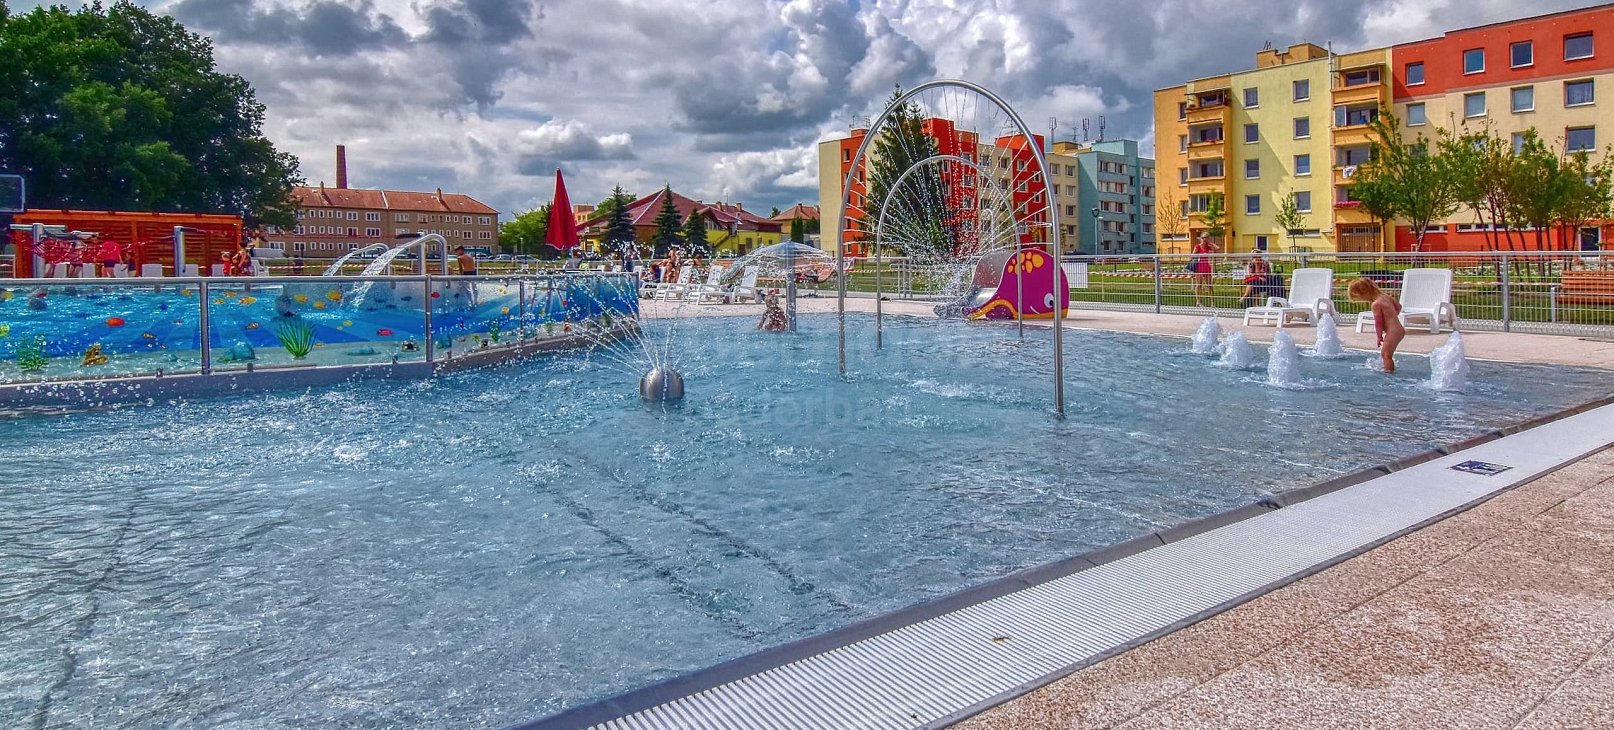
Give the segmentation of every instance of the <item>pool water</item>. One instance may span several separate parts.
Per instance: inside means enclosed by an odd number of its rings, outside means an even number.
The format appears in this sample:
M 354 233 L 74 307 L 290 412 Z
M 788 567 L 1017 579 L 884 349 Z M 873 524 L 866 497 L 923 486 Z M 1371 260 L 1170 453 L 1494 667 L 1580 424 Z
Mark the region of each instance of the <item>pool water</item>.
M 1406 356 L 1396 377 L 1369 371 L 1365 356 L 1302 362 L 1303 389 L 1270 388 L 1261 373 L 1226 370 L 1187 352 L 1187 340 L 1082 332 L 1067 335 L 1069 419 L 1050 417 L 1049 332 L 890 317 L 883 351 L 872 350 L 871 319 L 851 317 L 851 376 L 837 379 L 834 318 L 804 317 L 799 335 L 756 333 L 749 318 L 645 323 L 652 340 L 668 334 L 688 382 L 689 400 L 668 410 L 640 403 L 634 377 L 605 355 L 564 355 L 417 382 L 365 382 L 301 392 L 177 402 L 5 421 L 0 539 L 0 725 L 145 727 L 155 725 L 494 727 L 531 719 L 1111 543 L 1608 394 L 1606 372 L 1474 362 L 1469 393 L 1435 393 L 1422 382 L 1426 361 Z

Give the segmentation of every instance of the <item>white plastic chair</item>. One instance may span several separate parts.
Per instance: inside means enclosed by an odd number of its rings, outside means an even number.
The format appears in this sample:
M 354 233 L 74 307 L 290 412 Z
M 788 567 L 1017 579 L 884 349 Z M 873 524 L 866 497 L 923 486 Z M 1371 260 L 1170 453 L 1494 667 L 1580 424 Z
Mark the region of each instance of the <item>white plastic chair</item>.
M 714 264 L 708 267 L 706 280 L 698 285 L 687 287 L 684 292 L 684 299 L 694 301 L 708 294 L 724 292 L 721 281 L 726 269 Z
M 81 264 L 78 271 L 78 278 L 98 278 L 97 265 L 92 263 L 88 263 L 84 264 Z
M 760 296 L 756 284 L 758 277 L 758 266 L 746 266 L 739 283 L 727 289 L 718 291 L 706 291 L 699 294 L 698 304 L 713 303 L 734 303 L 741 299 L 748 299 L 754 302 L 760 301 Z
M 141 264 L 140 273 L 140 277 L 150 277 L 159 278 L 164 275 L 163 265 L 156 263 Z
M 1245 310 L 1243 324 L 1249 326 L 1254 318 L 1259 318 L 1261 325 L 1275 321 L 1280 329 L 1295 318 L 1315 326 L 1324 313 L 1332 315 L 1336 311 L 1332 300 L 1333 270 L 1326 268 L 1300 268 L 1292 272 L 1288 297 L 1269 297 L 1265 306 L 1251 307 Z
M 1399 318 L 1403 325 L 1409 327 L 1416 321 L 1427 323 L 1429 334 L 1439 334 L 1443 323 L 1455 332 L 1459 326 L 1459 319 L 1454 305 L 1450 302 L 1453 277 L 1451 269 L 1433 268 L 1406 269 L 1403 273 L 1400 298 L 1401 310 Z M 1355 332 L 1363 332 L 1366 327 L 1376 324 L 1372 311 L 1368 309 L 1357 316 Z
M 662 300 L 676 298 L 677 295 L 681 295 L 688 286 L 693 273 L 693 267 L 685 266 L 680 271 L 674 282 L 663 282 L 646 285 L 646 292 L 652 300 Z

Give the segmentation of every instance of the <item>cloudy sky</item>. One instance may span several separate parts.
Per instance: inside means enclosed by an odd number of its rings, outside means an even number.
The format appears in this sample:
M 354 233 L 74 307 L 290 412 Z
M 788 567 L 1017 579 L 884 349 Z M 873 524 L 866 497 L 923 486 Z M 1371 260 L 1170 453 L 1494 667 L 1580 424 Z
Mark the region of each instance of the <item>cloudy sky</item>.
M 298 156 L 309 183 L 334 182 L 333 145 L 346 143 L 353 186 L 458 191 L 476 196 L 509 215 L 549 200 L 555 167 L 563 167 L 574 202 L 595 202 L 617 184 L 642 195 L 667 183 L 692 198 L 740 200 L 753 210 L 816 201 L 815 142 L 846 132 L 852 119 L 874 114 L 891 89 L 945 76 L 972 80 L 1008 99 L 1028 121 L 1057 117 L 1066 131 L 1104 114 L 1112 137 L 1150 140 L 1151 90 L 1189 79 L 1249 67 L 1261 45 L 1311 41 L 1345 51 L 1428 37 L 1449 29 L 1598 4 L 1601 0 L 1023 0 L 408 0 L 146 0 L 145 4 L 214 39 L 220 67 L 249 79 L 268 110 L 267 135 L 282 149 Z M 38 3 L 10 1 L 15 11 Z

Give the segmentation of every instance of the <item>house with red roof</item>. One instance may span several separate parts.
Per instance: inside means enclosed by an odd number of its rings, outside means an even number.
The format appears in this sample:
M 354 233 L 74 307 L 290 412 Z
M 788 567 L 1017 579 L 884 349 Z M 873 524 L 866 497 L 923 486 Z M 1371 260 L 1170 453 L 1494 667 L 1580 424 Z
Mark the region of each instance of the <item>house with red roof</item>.
M 453 243 L 474 251 L 493 252 L 497 243 L 498 211 L 468 195 L 444 192 L 441 188 L 428 192 L 349 188 L 347 182 L 345 150 L 340 144 L 337 148 L 336 186 L 296 186 L 291 193 L 298 206 L 297 223 L 291 230 L 270 229 L 267 234 L 271 246 L 312 258 L 333 258 L 373 243 L 397 244 L 424 233 L 436 233 Z
M 820 217 L 819 207 L 802 203 L 798 203 L 790 208 L 780 212 L 778 215 L 772 216 L 771 220 L 787 226 L 794 220 L 813 221 L 818 221 Z
M 682 224 L 692 213 L 701 216 L 706 224 L 708 245 L 719 254 L 742 255 L 763 246 L 780 243 L 784 224 L 745 210 L 740 203 L 707 203 L 672 192 L 671 199 Z M 664 190 L 659 190 L 635 201 L 627 207 L 628 218 L 634 229 L 636 241 L 648 244 L 654 236 L 656 229 L 655 220 L 663 207 L 663 196 L 670 194 Z M 585 245 L 598 250 L 609 220 L 608 214 L 593 216 L 579 225 Z

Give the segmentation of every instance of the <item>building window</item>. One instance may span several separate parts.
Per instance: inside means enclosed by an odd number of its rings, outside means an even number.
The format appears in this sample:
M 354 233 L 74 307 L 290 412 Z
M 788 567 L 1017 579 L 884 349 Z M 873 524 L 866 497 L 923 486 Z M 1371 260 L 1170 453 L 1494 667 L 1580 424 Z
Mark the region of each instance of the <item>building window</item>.
M 377 228 L 365 228 L 365 235 L 368 237 L 381 237 L 381 229 Z
M 1246 213 L 1252 215 L 1258 215 L 1261 211 L 1261 200 L 1259 195 L 1247 195 L 1245 200 L 1246 204 Z
M 293 250 L 297 252 L 301 252 L 305 250 L 305 242 L 297 241 L 293 243 Z
M 1427 122 L 1427 117 L 1425 103 L 1415 103 L 1407 105 L 1406 112 L 1406 122 L 1408 126 L 1424 126 Z
M 1565 100 L 1565 106 L 1571 107 L 1594 104 L 1594 81 L 1590 79 L 1570 81 L 1564 82 Z
M 379 222 L 381 219 L 381 214 L 378 212 L 367 212 L 365 215 L 365 220 L 369 222 Z
M 1405 70 L 1406 84 L 1409 86 L 1421 85 L 1425 83 L 1424 66 L 1423 62 L 1413 62 L 1406 65 Z
M 409 214 L 405 213 L 396 213 L 394 218 L 395 222 L 403 222 L 407 223 L 409 220 Z
M 1245 161 L 1245 175 L 1246 179 L 1260 179 L 1260 161 L 1257 159 L 1249 159 Z
M 1312 197 L 1310 191 L 1298 191 L 1293 194 L 1293 198 L 1297 209 L 1301 212 L 1311 212 L 1312 208 Z
M 299 235 L 303 235 L 305 232 L 305 227 L 302 225 L 297 225 L 294 230 L 295 234 Z
M 1310 122 L 1309 117 L 1301 117 L 1293 119 L 1294 133 L 1294 137 L 1298 139 L 1307 138 L 1311 137 L 1310 128 Z
M 478 220 L 480 225 L 491 225 L 491 217 L 487 216 L 480 216 Z M 1073 171 L 1071 174 L 1074 175 Z
M 1471 49 L 1463 52 L 1463 71 L 1465 75 L 1470 74 L 1482 73 L 1485 69 L 1485 58 L 1484 49 Z
M 1186 186 L 1188 182 L 1189 174 L 1189 170 L 1185 167 L 1183 168 L 1179 168 L 1180 178 L 1180 185 Z
M 1511 142 L 1513 154 L 1518 155 L 1523 152 L 1525 141 L 1525 135 L 1521 132 L 1514 132 L 1511 136 Z
M 1564 60 L 1579 60 L 1593 57 L 1594 53 L 1593 34 L 1591 32 L 1565 36 L 1564 41 Z
M 1510 96 L 1510 108 L 1512 112 L 1517 113 L 1533 111 L 1534 107 L 1533 86 L 1525 86 L 1511 89 Z
M 473 231 L 462 231 L 462 239 L 471 239 L 473 236 Z
M 1244 106 L 1247 108 L 1257 108 L 1259 105 L 1259 100 L 1258 89 L 1254 88 L 1247 88 L 1243 90 Z
M 1510 44 L 1510 63 L 1512 68 L 1528 67 L 1533 65 L 1533 43 L 1530 41 L 1521 41 Z
M 355 227 L 350 227 L 346 229 L 346 235 L 350 237 L 358 237 L 359 229 Z
M 492 233 L 489 231 L 480 231 L 479 234 L 479 239 L 484 240 L 492 240 Z
M 1181 120 L 1186 119 L 1187 113 L 1187 102 L 1178 102 L 1178 119 Z
M 1310 99 L 1309 88 L 1309 80 L 1302 79 L 1293 81 L 1293 100 L 1297 102 Z
M 1590 152 L 1595 151 L 1596 145 L 1595 127 L 1590 127 L 1566 128 L 1566 150 L 1570 152 Z
M 1186 152 L 1188 145 L 1188 135 L 1179 135 L 1179 152 Z
M 358 220 L 358 213 L 355 211 L 348 211 L 346 214 L 346 219 L 350 221 L 354 221 Z
M 424 223 L 428 222 L 429 217 L 425 214 L 417 214 L 417 223 Z
M 1353 87 L 1371 84 L 1377 84 L 1381 81 L 1380 69 L 1376 67 L 1346 72 L 1344 75 L 1344 87 Z
M 1258 124 L 1251 123 L 1244 125 L 1244 142 L 1248 144 L 1257 142 L 1259 138 Z
M 1294 155 L 1294 162 L 1295 174 L 1298 176 L 1306 176 L 1311 174 L 1311 162 L 1309 154 Z
M 1476 92 L 1464 95 L 1464 114 L 1465 118 L 1472 118 L 1485 116 L 1487 114 L 1486 103 L 1486 94 L 1483 92 Z

